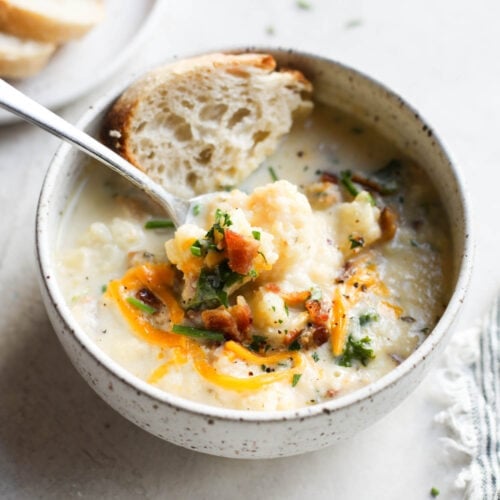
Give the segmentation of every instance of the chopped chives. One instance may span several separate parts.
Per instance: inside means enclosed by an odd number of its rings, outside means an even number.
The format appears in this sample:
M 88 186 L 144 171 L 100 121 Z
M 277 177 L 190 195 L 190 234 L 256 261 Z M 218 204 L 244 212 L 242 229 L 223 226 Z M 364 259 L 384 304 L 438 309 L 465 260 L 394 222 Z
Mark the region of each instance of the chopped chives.
M 201 208 L 199 204 L 193 206 L 192 211 L 194 216 L 196 216 L 200 214 Z
M 132 296 L 128 296 L 126 300 L 128 303 L 144 312 L 148 314 L 153 314 L 157 312 L 157 309 L 147 304 Z
M 144 224 L 145 229 L 150 229 L 169 228 L 174 228 L 175 224 L 171 220 L 167 219 L 153 219 L 148 221 Z
M 209 330 L 192 327 L 178 324 L 174 324 L 172 328 L 172 332 L 184 335 L 189 337 L 217 341 L 221 342 L 224 341 L 224 336 L 222 333 Z
M 303 374 L 297 373 L 293 375 L 292 382 L 292 387 L 295 387 L 298 383 L 302 375 Z
M 261 235 L 260 231 L 254 230 L 253 229 L 252 234 L 255 240 L 259 240 L 261 239 Z
M 107 284 L 105 284 L 101 286 L 101 292 L 104 293 L 107 291 Z
M 273 167 L 269 165 L 268 170 L 272 180 L 274 181 L 278 181 L 279 179 Z
M 195 256 L 200 257 L 202 256 L 202 249 L 199 240 L 196 241 L 196 242 L 192 244 L 190 248 L 191 254 Z
M 341 173 L 341 179 L 340 177 L 341 182 L 346 189 L 351 195 L 355 197 L 359 194 L 359 191 L 352 181 L 351 175 L 351 171 L 344 171 L 342 172 Z

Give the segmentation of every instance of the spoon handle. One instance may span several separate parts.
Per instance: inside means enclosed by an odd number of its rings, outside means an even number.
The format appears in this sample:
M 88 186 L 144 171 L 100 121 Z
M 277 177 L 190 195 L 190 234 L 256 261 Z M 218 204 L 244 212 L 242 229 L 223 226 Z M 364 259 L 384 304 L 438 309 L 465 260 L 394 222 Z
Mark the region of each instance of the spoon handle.
M 23 119 L 74 145 L 82 151 L 95 158 L 126 178 L 143 191 L 153 198 L 165 210 L 177 227 L 185 221 L 189 207 L 189 201 L 176 198 L 165 190 L 150 178 L 122 157 L 114 152 L 92 137 L 17 90 L 0 78 L 0 106 Z

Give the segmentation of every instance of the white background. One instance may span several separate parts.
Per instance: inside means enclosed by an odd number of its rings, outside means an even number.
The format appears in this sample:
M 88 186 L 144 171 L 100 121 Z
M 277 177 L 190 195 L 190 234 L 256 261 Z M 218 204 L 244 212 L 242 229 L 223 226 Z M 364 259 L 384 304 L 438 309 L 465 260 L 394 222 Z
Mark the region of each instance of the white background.
M 0 498 L 100 498 L 297 499 L 301 498 L 370 499 L 427 499 L 432 485 L 440 489 L 442 499 L 463 497 L 453 484 L 463 458 L 447 454 L 440 439 L 447 433 L 432 417 L 444 406 L 434 398 L 434 372 L 430 373 L 416 392 L 384 419 L 342 445 L 301 456 L 269 461 L 236 461 L 197 454 L 166 443 L 133 426 L 103 403 L 74 371 L 51 329 L 38 292 L 33 243 L 35 209 L 42 179 L 59 141 L 28 125 L 19 124 L 0 127 Z M 500 141 L 500 3 L 493 0 L 474 1 L 388 0 L 370 1 L 310 0 L 310 10 L 299 9 L 295 0 L 168 0 L 143 44 L 114 78 L 59 112 L 73 123 L 97 97 L 117 83 L 164 59 L 222 47 L 246 45 L 268 45 L 295 48 L 333 58 L 366 73 L 392 88 L 418 109 L 444 143 L 465 177 L 474 214 L 477 245 L 476 263 L 470 292 L 458 326 L 460 330 L 473 324 L 486 309 L 500 282 L 499 173 Z

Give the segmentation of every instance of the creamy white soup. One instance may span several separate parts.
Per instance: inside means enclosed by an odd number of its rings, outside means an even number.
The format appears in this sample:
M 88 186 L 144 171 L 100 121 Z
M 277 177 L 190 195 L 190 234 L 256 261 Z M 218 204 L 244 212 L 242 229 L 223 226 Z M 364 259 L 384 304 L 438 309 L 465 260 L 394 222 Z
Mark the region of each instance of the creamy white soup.
M 298 408 L 336 398 L 375 381 L 406 359 L 425 339 L 444 311 L 449 295 L 450 238 L 445 214 L 437 194 L 423 170 L 373 131 L 340 112 L 317 105 L 311 116 L 295 124 L 276 152 L 240 186 L 230 186 L 203 205 L 194 205 L 188 223 L 176 229 L 139 193 L 104 168 L 91 165 L 83 172 L 64 217 L 57 249 L 58 279 L 77 322 L 100 348 L 132 374 L 169 393 L 216 406 L 252 410 L 281 410 Z

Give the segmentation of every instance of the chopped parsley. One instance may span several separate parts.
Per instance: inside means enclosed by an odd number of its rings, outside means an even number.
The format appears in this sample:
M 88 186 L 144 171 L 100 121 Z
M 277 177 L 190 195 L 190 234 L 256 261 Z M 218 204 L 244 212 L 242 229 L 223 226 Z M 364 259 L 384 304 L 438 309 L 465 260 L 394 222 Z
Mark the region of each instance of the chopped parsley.
M 352 366 L 352 362 L 356 360 L 362 363 L 364 367 L 367 366 L 368 362 L 375 357 L 373 350 L 370 348 L 371 340 L 368 336 L 364 337 L 359 340 L 355 340 L 350 334 L 349 336 L 344 351 L 339 360 L 339 365 L 348 367 Z
M 199 310 L 216 308 L 221 305 L 228 307 L 228 290 L 231 286 L 244 278 L 244 275 L 235 272 L 230 269 L 226 259 L 217 266 L 213 268 L 202 268 L 198 279 L 194 296 L 187 304 L 187 309 Z
M 302 375 L 301 373 L 296 373 L 293 375 L 292 382 L 292 387 L 295 387 L 298 383 Z
M 376 312 L 369 312 L 359 316 L 359 322 L 360 326 L 364 326 L 369 323 L 374 321 L 378 321 L 380 317 Z
M 146 229 L 153 229 L 170 228 L 174 228 L 175 226 L 174 222 L 168 219 L 154 219 L 147 221 L 144 225 L 145 230 Z
M 128 296 L 126 300 L 128 303 L 140 310 L 148 314 L 153 314 L 157 312 L 157 309 L 151 306 L 132 296 Z
M 252 337 L 252 341 L 248 347 L 249 347 L 249 349 L 255 352 L 259 352 L 261 350 L 267 350 L 268 346 L 267 343 L 267 339 L 265 336 L 257 335 L 253 335 Z
M 288 346 L 288 350 L 291 351 L 297 351 L 301 349 L 301 347 L 300 343 L 298 339 L 296 339 Z
M 349 240 L 351 244 L 350 248 L 353 249 L 358 248 L 362 248 L 364 245 L 364 238 L 362 237 L 353 237 L 353 235 L 349 235 Z

